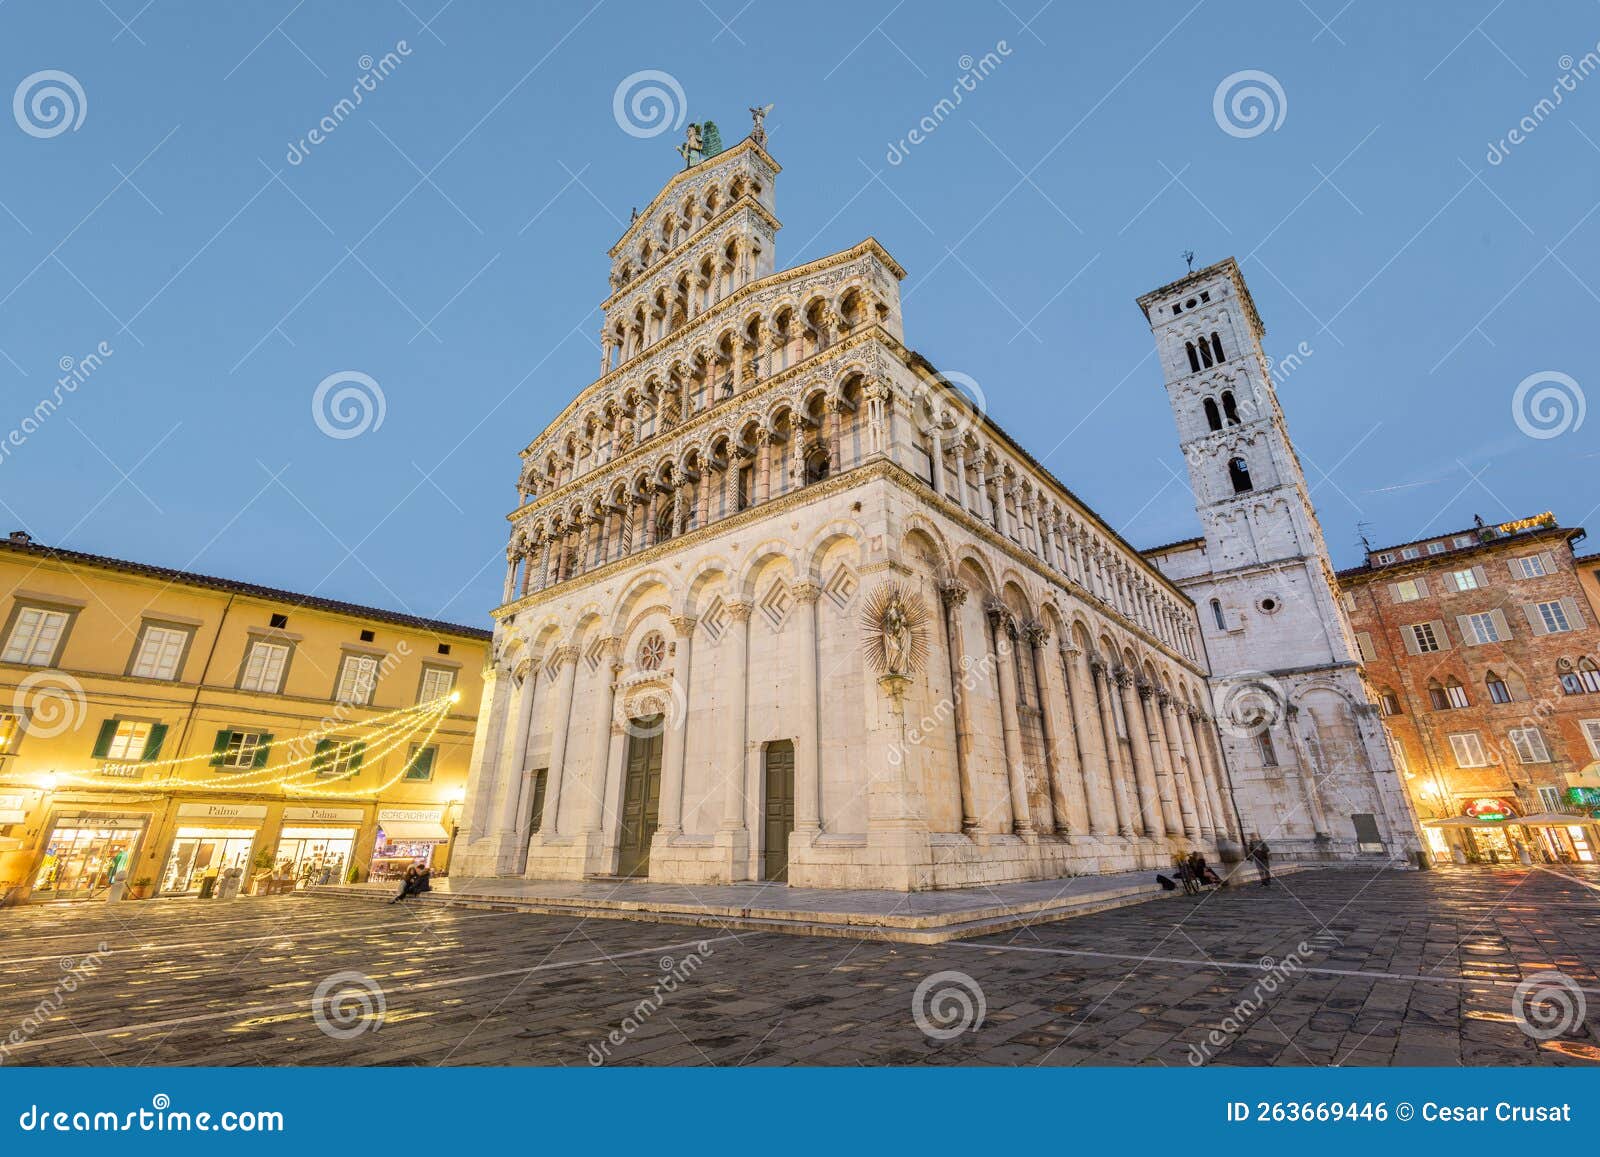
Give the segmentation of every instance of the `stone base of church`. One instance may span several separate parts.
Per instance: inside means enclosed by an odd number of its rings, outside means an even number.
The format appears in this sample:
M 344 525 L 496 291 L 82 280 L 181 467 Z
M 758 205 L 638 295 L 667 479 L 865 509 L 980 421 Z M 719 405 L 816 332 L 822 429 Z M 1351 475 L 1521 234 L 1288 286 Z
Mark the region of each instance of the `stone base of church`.
M 652 841 L 649 879 L 653 882 L 688 884 L 729 884 L 752 879 L 749 863 L 749 837 L 744 830 L 720 830 L 712 834 L 657 833 Z

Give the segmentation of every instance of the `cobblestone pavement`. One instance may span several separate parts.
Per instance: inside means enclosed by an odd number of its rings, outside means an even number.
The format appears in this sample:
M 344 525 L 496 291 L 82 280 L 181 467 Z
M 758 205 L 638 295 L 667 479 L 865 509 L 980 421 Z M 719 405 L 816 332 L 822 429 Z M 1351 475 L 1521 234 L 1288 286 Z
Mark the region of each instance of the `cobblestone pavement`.
M 417 909 L 298 897 L 11 909 L 0 913 L 0 1055 L 7 1063 L 144 1065 L 319 1064 L 1003 1064 L 1562 1065 L 1600 1062 L 1600 872 L 1473 868 L 1424 873 L 1319 871 L 1195 898 L 1178 897 L 977 940 L 928 947 L 480 911 Z M 1515 1014 L 1519 983 L 1551 970 L 1527 1017 L 1561 1031 L 1542 1042 L 1526 1032 Z

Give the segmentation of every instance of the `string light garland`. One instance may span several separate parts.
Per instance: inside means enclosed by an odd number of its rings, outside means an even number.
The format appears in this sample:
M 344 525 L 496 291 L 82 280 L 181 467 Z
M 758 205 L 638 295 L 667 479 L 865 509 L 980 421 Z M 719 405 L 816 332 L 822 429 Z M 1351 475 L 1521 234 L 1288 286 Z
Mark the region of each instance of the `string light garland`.
M 277 766 L 242 771 L 209 778 L 180 778 L 173 772 L 156 783 L 143 778 L 142 772 L 180 766 L 216 757 L 214 752 L 147 762 L 117 763 L 118 767 L 138 774 L 129 777 L 137 782 L 109 781 L 99 769 L 55 771 L 47 775 L 99 790 L 149 791 L 154 790 L 257 790 L 278 786 L 294 791 L 293 781 L 321 773 L 321 766 L 361 746 L 363 758 L 382 759 L 428 725 L 427 735 L 402 772 L 408 771 L 445 718 L 451 705 L 459 699 L 459 691 L 433 700 L 391 712 L 370 720 L 368 726 L 376 726 L 368 740 L 343 740 L 331 751 L 314 752 Z M 269 752 L 280 747 L 322 740 L 345 727 L 333 726 L 262 745 Z
M 427 733 L 415 751 L 391 778 L 370 788 L 356 791 L 338 791 L 333 784 L 322 788 L 306 787 L 290 784 L 284 784 L 285 791 L 298 796 L 345 798 L 369 795 L 375 796 L 397 783 L 410 771 L 431 740 L 445 716 L 441 713 L 435 717 Z

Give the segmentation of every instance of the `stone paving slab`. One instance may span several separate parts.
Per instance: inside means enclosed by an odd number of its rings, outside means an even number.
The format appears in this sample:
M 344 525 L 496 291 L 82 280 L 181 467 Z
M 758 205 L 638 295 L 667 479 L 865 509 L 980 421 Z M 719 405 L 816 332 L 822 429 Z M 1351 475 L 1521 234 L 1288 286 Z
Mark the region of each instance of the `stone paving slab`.
M 1600 874 L 1503 868 L 1401 873 L 1306 872 L 1265 888 L 1247 887 L 1138 905 L 972 939 L 925 945 L 428 906 L 386 907 L 304 895 L 214 902 L 178 899 L 0 911 L 0 1061 L 25 1064 L 216 1065 L 742 1065 L 1187 1065 L 1593 1065 L 1600 1061 L 1600 901 L 1588 887 Z M 1517 1022 L 1517 985 L 1548 982 L 1550 971 L 1563 974 L 1572 1009 L 1551 1039 L 1535 1039 Z M 61 978 L 93 958 L 96 967 L 66 992 Z M 317 991 L 342 977 L 343 990 L 342 1011 Z

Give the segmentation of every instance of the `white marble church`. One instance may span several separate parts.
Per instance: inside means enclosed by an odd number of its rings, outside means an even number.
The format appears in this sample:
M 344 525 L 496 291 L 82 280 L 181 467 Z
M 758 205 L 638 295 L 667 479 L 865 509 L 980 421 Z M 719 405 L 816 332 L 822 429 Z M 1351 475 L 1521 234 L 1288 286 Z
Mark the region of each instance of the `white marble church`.
M 749 138 L 711 157 L 693 153 L 612 248 L 599 375 L 524 449 L 505 583 L 454 868 L 457 874 L 540 878 L 633 877 L 690 884 L 782 879 L 798 886 L 921 890 L 1166 866 L 1179 850 L 1234 857 L 1247 833 L 1316 857 L 1403 855 L 1417 837 L 1347 650 L 1322 663 L 1317 699 L 1292 722 L 1296 736 L 1326 726 L 1339 742 L 1284 743 L 1275 765 L 1262 766 L 1261 725 L 1291 727 L 1288 699 L 1263 709 L 1258 679 L 1233 696 L 1247 717 L 1218 730 L 1207 658 L 1211 591 L 1241 618 L 1270 613 L 1244 603 L 1256 566 L 1288 622 L 1320 615 L 1348 642 L 1310 505 L 1200 500 L 1207 537 L 1148 557 L 1126 542 L 904 342 L 897 263 L 874 239 L 782 272 L 776 268 L 775 163 L 759 120 Z M 1242 460 L 1262 498 L 1290 492 L 1292 459 L 1259 344 L 1260 324 L 1231 260 L 1141 299 L 1158 341 L 1185 444 L 1210 462 Z M 1227 675 L 1273 666 L 1244 647 L 1229 647 Z M 1215 404 L 1239 419 L 1219 435 L 1196 426 Z M 1200 400 L 1221 365 L 1232 384 L 1231 402 Z M 1306 752 L 1341 762 L 1335 779 Z M 1203 329 L 1204 365 L 1187 361 Z M 1236 519 L 1254 528 L 1244 548 Z M 1299 570 L 1278 563 L 1293 548 Z

